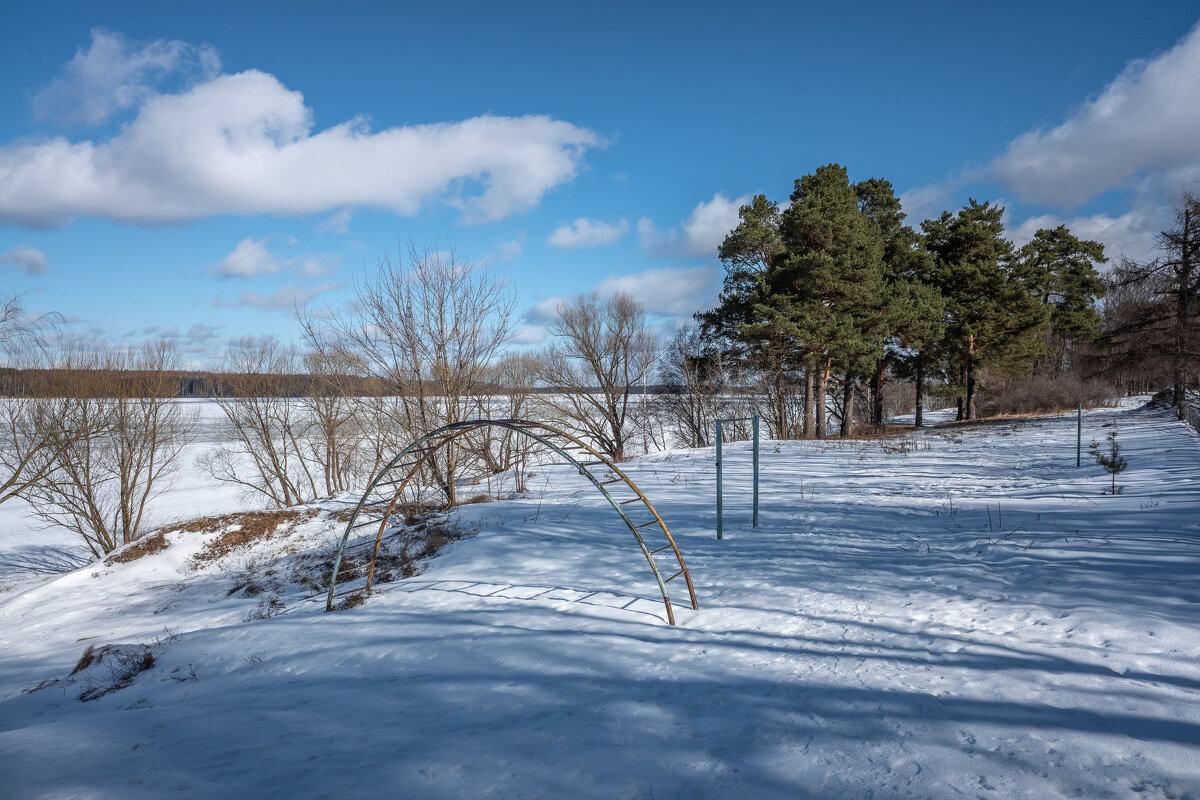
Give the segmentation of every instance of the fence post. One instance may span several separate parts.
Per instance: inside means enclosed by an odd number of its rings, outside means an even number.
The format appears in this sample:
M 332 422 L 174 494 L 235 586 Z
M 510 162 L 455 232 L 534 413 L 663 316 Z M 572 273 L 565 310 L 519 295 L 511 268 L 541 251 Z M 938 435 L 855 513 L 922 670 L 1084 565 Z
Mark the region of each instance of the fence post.
M 716 420 L 716 498 L 717 520 L 717 540 L 723 539 L 722 506 L 722 424 L 721 420 Z
M 1084 445 L 1084 403 L 1080 402 L 1079 407 L 1075 409 L 1075 468 L 1079 469 L 1079 455 L 1080 451 Z
M 752 527 L 758 527 L 759 509 L 759 416 L 756 411 L 753 415 L 753 518 Z

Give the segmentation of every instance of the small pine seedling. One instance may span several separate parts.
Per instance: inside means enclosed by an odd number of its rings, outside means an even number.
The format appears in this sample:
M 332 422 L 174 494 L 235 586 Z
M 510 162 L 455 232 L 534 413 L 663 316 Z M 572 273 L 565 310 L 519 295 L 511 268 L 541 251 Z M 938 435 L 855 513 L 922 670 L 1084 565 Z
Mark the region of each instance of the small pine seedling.
M 1107 435 L 1107 448 L 1103 448 L 1093 440 L 1089 453 L 1096 459 L 1097 463 L 1105 468 L 1112 475 L 1111 494 L 1119 494 L 1124 487 L 1117 487 L 1115 483 L 1116 476 L 1127 468 L 1128 464 L 1127 460 L 1120 455 L 1120 447 L 1117 441 L 1117 432 L 1115 428 Z

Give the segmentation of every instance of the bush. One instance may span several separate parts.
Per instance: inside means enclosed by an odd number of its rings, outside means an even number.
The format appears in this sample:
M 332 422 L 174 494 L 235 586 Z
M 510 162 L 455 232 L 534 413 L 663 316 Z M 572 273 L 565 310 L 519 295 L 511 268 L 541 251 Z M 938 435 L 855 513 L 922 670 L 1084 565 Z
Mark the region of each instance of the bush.
M 980 416 L 1020 415 L 1057 412 L 1074 409 L 1079 402 L 1088 408 L 1112 404 L 1112 398 L 1118 394 L 1111 386 L 1099 381 L 1086 381 L 1074 374 L 1066 373 L 1055 376 L 1039 375 L 1016 379 L 995 375 L 985 375 L 986 386 L 978 406 Z

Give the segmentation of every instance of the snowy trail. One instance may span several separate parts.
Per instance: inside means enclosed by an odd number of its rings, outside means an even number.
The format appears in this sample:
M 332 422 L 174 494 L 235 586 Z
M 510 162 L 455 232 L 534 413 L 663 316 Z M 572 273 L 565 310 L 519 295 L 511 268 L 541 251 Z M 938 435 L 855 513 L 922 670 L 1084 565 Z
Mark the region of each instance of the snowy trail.
M 564 469 L 553 471 L 547 496 L 462 508 L 458 516 L 481 527 L 475 538 L 455 543 L 416 578 L 387 586 L 359 608 L 327 615 L 297 590 L 281 616 L 244 622 L 253 600 L 227 596 L 233 577 L 189 571 L 187 541 L 132 564 L 87 568 L 0 598 L 0 781 L 10 797 L 394 797 L 1200 798 L 1200 444 L 1195 433 L 1158 410 L 1122 408 L 1085 415 L 1084 448 L 1115 425 L 1130 468 L 1118 477 L 1124 494 L 1100 495 L 1109 478 L 1087 457 L 1074 468 L 1075 417 L 926 430 L 891 442 L 770 442 L 764 448 L 761 526 L 749 528 L 749 454 L 743 443 L 726 445 L 727 539 L 714 540 L 712 451 L 674 451 L 636 460 L 628 470 L 669 522 L 691 569 L 702 609 L 691 612 L 673 587 L 679 627 L 669 627 L 646 564 L 607 506 Z M 61 684 L 23 695 L 22 688 L 69 673 L 85 643 L 152 642 L 166 626 L 180 636 L 155 648 L 159 660 L 128 686 L 91 702 L 78 701 L 79 684 Z M 327 541 L 335 532 L 315 523 L 300 534 Z

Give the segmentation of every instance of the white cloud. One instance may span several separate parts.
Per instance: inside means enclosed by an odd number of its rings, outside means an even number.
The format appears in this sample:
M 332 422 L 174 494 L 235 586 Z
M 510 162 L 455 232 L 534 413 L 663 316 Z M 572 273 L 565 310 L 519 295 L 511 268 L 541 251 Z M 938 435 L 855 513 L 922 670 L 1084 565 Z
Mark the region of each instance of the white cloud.
M 497 247 L 495 258 L 500 261 L 512 261 L 518 258 L 522 254 L 524 245 L 524 233 L 516 239 L 501 241 Z
M 43 274 L 47 271 L 48 261 L 44 253 L 37 249 L 25 246 L 17 246 L 0 255 L 0 265 L 11 265 L 24 272 L 31 275 Z
M 91 43 L 87 50 L 80 48 L 58 77 L 34 96 L 33 103 L 35 116 L 67 122 L 98 124 L 115 113 L 135 107 L 154 93 L 154 86 L 173 74 L 197 77 L 212 77 L 220 71 L 220 61 L 215 50 L 207 46 L 197 47 L 181 41 L 158 40 L 147 44 L 131 43 L 120 34 L 94 28 L 91 32 Z
M 609 298 L 618 293 L 630 294 L 648 313 L 663 316 L 684 316 L 711 307 L 720 289 L 720 271 L 711 266 L 688 268 L 653 268 L 630 275 L 606 277 L 595 289 L 600 298 Z M 571 298 L 555 296 L 542 299 L 526 310 L 524 318 L 531 336 L 553 322 L 558 316 L 558 306 Z
M 1037 230 L 1065 225 L 1075 236 L 1081 239 L 1097 241 L 1105 245 L 1105 255 L 1110 259 L 1110 263 L 1117 262 L 1124 256 L 1139 260 L 1145 259 L 1153 250 L 1162 219 L 1168 212 L 1164 210 L 1138 207 L 1124 214 L 1115 217 L 1105 214 L 1067 218 L 1049 214 L 1034 216 L 1008 228 L 1007 233 L 1018 246 L 1031 240 Z
M 521 345 L 532 345 L 539 344 L 547 339 L 549 335 L 549 331 L 545 326 L 539 325 L 528 325 L 521 328 L 510 340 L 510 344 Z
M 1134 175 L 1175 171 L 1194 180 L 1200 172 L 1200 24 L 1171 49 L 1152 58 L 1131 63 L 1113 82 L 1055 129 L 1030 131 L 1011 142 L 1006 153 L 992 163 L 996 176 L 1026 200 L 1072 207 L 1123 184 Z
M 230 254 L 218 264 L 209 267 L 211 273 L 226 277 L 249 278 L 278 273 L 284 268 L 281 261 L 277 256 L 266 249 L 267 237 L 257 241 L 247 238 L 242 240 Z
M 342 262 L 340 256 L 323 254 L 292 257 L 283 257 L 267 249 L 268 238 L 257 240 L 248 237 L 240 242 L 231 253 L 220 262 L 207 268 L 207 272 L 221 277 L 249 279 L 288 271 L 300 277 L 314 277 L 327 274 Z M 289 235 L 287 244 L 294 246 L 300 242 Z
M 339 288 L 343 284 L 325 283 L 316 287 L 306 288 L 300 285 L 283 286 L 269 294 L 252 291 L 242 291 L 236 300 L 230 302 L 217 299 L 212 302 L 215 307 L 251 307 L 261 310 L 291 312 L 304 309 L 309 302 L 320 294 Z
M 320 232 L 328 232 L 340 234 L 349 234 L 349 223 L 353 215 L 351 209 L 341 209 L 319 225 L 317 229 Z
M 900 195 L 902 209 L 906 216 L 906 223 L 918 229 L 921 221 L 939 216 L 944 210 L 951 210 L 951 204 L 955 202 L 960 191 L 967 185 L 984 177 L 976 170 L 968 170 L 951 176 L 940 182 L 911 188 Z
M 398 127 L 374 132 L 359 118 L 314 133 L 313 116 L 299 92 L 289 90 L 273 76 L 253 70 L 231 75 L 220 75 L 176 94 L 150 93 L 140 103 L 136 117 L 109 140 L 72 142 L 62 138 L 0 147 L 0 220 L 38 228 L 59 225 L 78 215 L 138 224 L 173 222 L 221 214 L 311 214 L 371 205 L 409 216 L 433 201 L 461 209 L 466 222 L 493 221 L 534 207 L 549 190 L 573 178 L 587 149 L 603 144 L 595 132 L 544 116 L 503 117 L 483 116 L 456 122 Z
M 289 264 L 294 268 L 297 275 L 301 277 L 315 277 L 329 274 L 341 261 L 340 257 L 320 255 L 298 259 L 289 259 Z
M 541 300 L 525 311 L 524 320 L 528 323 L 537 326 L 545 326 L 557 319 L 558 313 L 557 311 L 559 304 L 567 300 L 565 296 L 553 296 Z
M 717 192 L 710 201 L 699 203 L 679 227 L 661 232 L 650 218 L 642 217 L 637 224 L 639 243 L 651 256 L 668 257 L 674 256 L 693 257 L 715 256 L 717 248 L 729 232 L 739 224 L 739 207 L 750 203 L 750 194 L 731 199 Z
M 555 229 L 548 239 L 548 244 L 562 250 L 584 249 L 613 244 L 629 231 L 629 223 L 623 218 L 614 223 L 609 223 L 584 217 L 577 219 L 568 225 L 562 225 Z
M 691 268 L 678 268 L 650 269 L 636 274 L 621 276 L 610 276 L 600 283 L 597 290 L 601 296 L 608 297 L 620 292 L 629 294 L 641 303 L 648 313 L 670 316 L 688 315 L 711 306 L 720 288 L 720 272 L 711 265 Z

